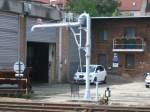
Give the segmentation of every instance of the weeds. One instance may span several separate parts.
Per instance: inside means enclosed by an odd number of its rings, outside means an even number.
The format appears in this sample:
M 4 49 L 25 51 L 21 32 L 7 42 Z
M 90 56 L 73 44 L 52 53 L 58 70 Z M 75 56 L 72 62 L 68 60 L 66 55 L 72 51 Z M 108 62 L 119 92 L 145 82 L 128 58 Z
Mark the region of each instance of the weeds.
M 100 96 L 99 103 L 100 104 L 108 104 L 108 99 L 104 94 L 101 98 Z
M 9 94 L 0 94 L 0 97 L 7 97 L 16 98 L 20 98 L 29 99 L 33 97 L 33 92 L 28 92 L 27 94 L 23 93 L 19 93 Z

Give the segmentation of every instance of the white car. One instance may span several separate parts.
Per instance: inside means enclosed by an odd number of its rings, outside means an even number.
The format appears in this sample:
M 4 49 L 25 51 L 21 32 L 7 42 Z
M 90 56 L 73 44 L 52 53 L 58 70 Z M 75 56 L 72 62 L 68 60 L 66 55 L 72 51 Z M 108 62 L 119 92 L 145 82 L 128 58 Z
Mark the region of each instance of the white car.
M 148 72 L 144 75 L 146 75 L 145 82 L 145 87 L 148 88 L 150 87 L 150 72 Z
M 90 83 L 94 83 L 98 81 L 99 82 L 101 82 L 106 83 L 107 73 L 105 69 L 102 65 L 90 65 L 89 68 L 89 73 L 90 71 L 89 76 Z M 86 79 L 86 65 L 83 66 L 81 71 L 77 71 L 74 76 L 74 78 L 73 76 L 74 80 L 82 83 L 85 83 Z

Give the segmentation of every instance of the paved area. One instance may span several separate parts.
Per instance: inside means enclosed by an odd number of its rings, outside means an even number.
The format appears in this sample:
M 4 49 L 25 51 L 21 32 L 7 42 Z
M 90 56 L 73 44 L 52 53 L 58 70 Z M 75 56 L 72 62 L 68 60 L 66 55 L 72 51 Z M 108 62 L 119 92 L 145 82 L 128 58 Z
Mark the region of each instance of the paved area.
M 111 97 L 109 103 L 111 105 L 150 105 L 150 90 L 149 88 L 145 88 L 144 83 L 144 77 L 128 78 L 118 76 L 114 75 L 110 75 L 108 78 L 107 84 L 100 84 L 99 87 L 99 95 L 100 97 L 103 96 L 105 91 L 106 87 L 110 87 L 111 93 Z M 65 84 L 61 84 L 59 85 L 52 85 L 48 87 L 47 85 L 34 86 L 35 93 L 36 95 L 34 101 L 39 100 L 37 101 L 48 102 L 67 102 L 71 100 L 77 100 L 81 101 L 84 100 L 84 95 L 85 87 L 84 85 L 80 85 L 79 97 L 76 95 L 75 97 L 71 97 L 70 86 L 71 85 Z M 91 85 L 90 87 L 91 89 L 91 93 L 92 101 L 96 101 L 96 87 L 95 85 Z
M 107 82 L 107 84 L 101 84 L 100 83 L 98 93 L 99 91 L 99 96 L 103 96 L 105 91 L 106 87 L 110 87 L 111 93 L 111 97 L 109 101 L 109 105 L 120 105 L 141 106 L 145 106 L 150 105 L 150 90 L 149 88 L 145 88 L 144 81 L 144 75 L 143 77 L 129 78 L 122 77 L 114 75 L 109 75 Z M 63 102 L 67 103 L 72 102 L 77 103 L 79 103 L 74 101 L 83 101 L 84 99 L 84 95 L 85 87 L 84 85 L 80 85 L 79 88 L 79 97 L 78 95 L 74 96 L 71 96 L 71 92 L 70 85 L 68 84 L 58 84 L 54 85 L 42 84 L 38 84 L 33 86 L 34 93 L 31 99 L 20 99 L 16 98 L 14 99 L 1 97 L 0 100 L 11 100 L 22 101 L 41 102 Z M 96 87 L 95 85 L 91 85 L 90 87 L 91 97 L 92 95 L 91 101 L 96 101 Z

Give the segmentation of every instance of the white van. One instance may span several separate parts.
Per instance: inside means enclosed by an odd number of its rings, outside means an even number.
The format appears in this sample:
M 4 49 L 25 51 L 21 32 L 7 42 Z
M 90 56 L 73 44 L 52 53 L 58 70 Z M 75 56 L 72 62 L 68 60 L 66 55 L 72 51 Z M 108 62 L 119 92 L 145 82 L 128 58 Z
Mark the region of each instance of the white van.
M 90 83 L 94 83 L 98 81 L 99 82 L 101 82 L 106 83 L 107 73 L 105 69 L 102 65 L 90 65 L 89 68 L 89 73 L 90 71 L 89 76 Z M 86 66 L 85 64 L 82 68 L 82 71 L 77 71 L 74 76 L 73 79 L 76 81 L 78 81 L 82 83 L 85 83 L 86 77 Z

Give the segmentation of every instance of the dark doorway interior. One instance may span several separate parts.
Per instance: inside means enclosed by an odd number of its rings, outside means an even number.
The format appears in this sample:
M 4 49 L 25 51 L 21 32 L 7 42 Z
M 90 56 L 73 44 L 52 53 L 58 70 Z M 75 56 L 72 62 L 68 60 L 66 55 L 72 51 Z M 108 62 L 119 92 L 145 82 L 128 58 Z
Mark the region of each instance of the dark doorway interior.
M 36 83 L 48 83 L 48 58 L 49 44 L 47 43 L 42 43 L 28 42 L 27 45 L 27 66 L 28 66 L 32 67 L 31 76 L 31 82 Z
M 105 67 L 107 67 L 107 58 L 106 54 L 99 54 L 98 57 L 98 64 L 103 65 Z

